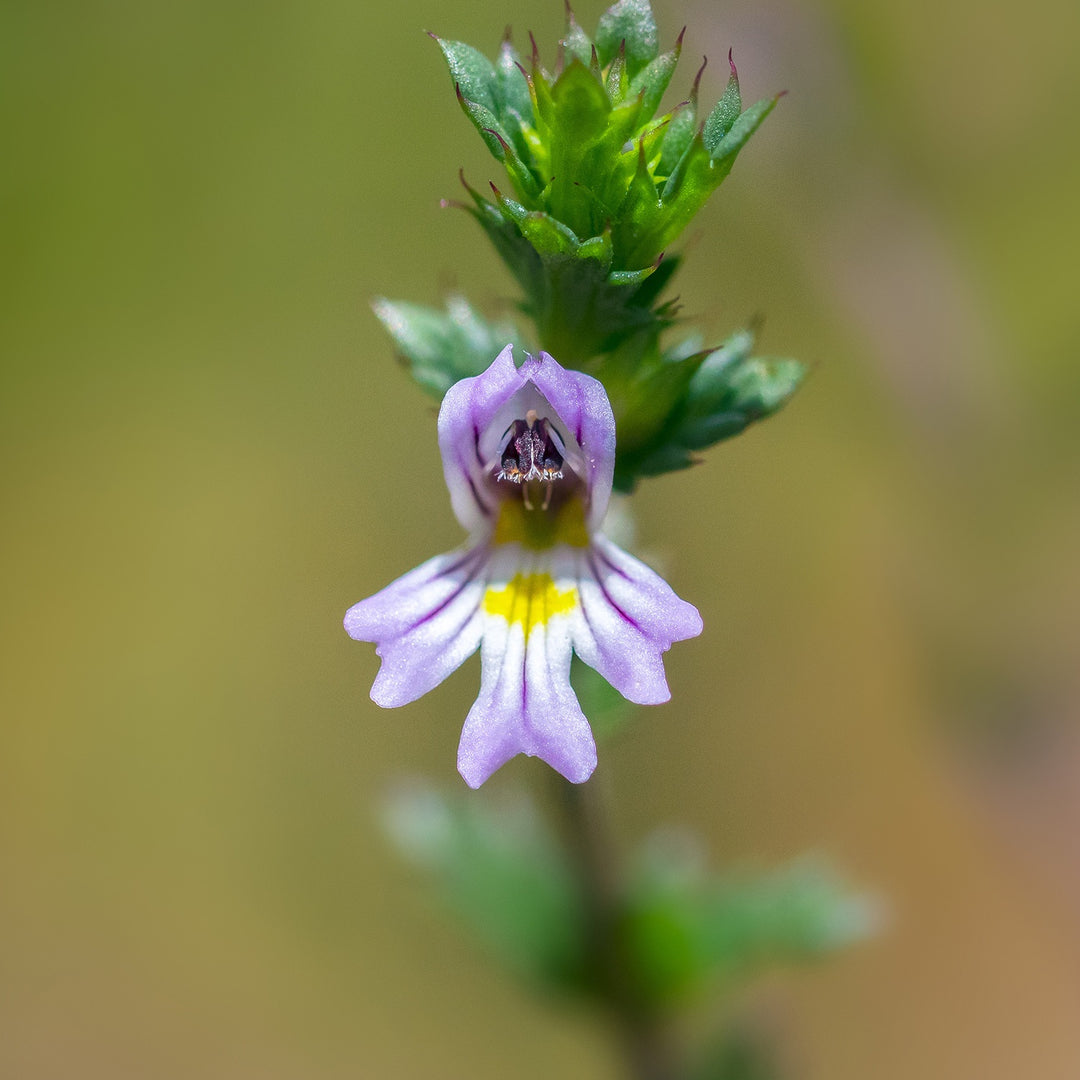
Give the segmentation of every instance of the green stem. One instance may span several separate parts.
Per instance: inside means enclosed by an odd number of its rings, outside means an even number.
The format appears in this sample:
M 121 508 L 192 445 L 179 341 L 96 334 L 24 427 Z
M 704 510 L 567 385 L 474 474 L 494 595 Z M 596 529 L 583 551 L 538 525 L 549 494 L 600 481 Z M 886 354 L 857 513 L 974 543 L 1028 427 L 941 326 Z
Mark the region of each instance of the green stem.
M 637 992 L 621 918 L 622 869 L 607 826 L 600 787 L 595 780 L 578 786 L 557 779 L 565 836 L 577 874 L 584 907 L 588 969 L 597 996 L 609 1013 L 631 1080 L 678 1080 L 673 1048 L 661 1016 Z

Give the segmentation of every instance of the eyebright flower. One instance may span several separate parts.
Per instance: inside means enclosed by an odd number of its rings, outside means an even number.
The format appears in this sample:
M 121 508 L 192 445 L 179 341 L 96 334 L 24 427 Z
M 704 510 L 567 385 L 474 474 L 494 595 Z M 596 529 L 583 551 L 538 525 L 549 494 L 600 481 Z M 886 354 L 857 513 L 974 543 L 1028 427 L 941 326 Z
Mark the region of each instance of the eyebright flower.
M 573 783 L 587 781 L 597 763 L 594 737 L 568 680 L 573 651 L 629 700 L 641 704 L 658 704 L 670 698 L 661 657 L 672 643 L 701 633 L 701 616 L 654 572 L 616 546 L 599 531 L 611 493 L 615 454 L 615 423 L 603 384 L 588 375 L 566 370 L 545 352 L 516 367 L 508 345 L 483 374 L 457 382 L 445 395 L 438 419 L 438 442 L 454 514 L 470 535 L 465 548 L 431 559 L 348 611 L 343 624 L 353 639 L 375 642 L 382 662 L 370 695 L 383 708 L 409 704 L 439 684 L 480 647 L 481 690 L 465 721 L 457 757 L 460 774 L 475 789 L 515 754 L 537 755 Z

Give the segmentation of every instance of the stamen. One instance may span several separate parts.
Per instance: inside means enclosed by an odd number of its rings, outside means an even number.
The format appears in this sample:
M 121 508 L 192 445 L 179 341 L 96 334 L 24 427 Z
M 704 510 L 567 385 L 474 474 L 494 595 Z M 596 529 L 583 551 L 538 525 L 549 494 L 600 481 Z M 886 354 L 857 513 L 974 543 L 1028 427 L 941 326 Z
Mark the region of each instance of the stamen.
M 550 483 L 563 477 L 564 460 L 558 444 L 566 445 L 561 435 L 545 418 L 539 418 L 535 410 L 529 409 L 523 419 L 516 420 L 504 431 L 504 438 L 509 436 L 500 456 L 500 468 L 496 476 L 497 481 L 506 480 L 523 486 L 523 499 L 527 508 L 532 509 L 532 502 L 526 487 L 531 481 Z M 545 492 L 544 509 L 551 504 L 551 488 Z

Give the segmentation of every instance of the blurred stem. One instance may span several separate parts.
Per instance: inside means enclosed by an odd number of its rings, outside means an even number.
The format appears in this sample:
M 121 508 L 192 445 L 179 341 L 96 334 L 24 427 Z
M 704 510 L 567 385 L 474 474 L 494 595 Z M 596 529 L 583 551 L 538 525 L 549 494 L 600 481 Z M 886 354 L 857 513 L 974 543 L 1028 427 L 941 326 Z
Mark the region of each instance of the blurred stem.
M 595 780 L 578 785 L 570 784 L 553 773 L 558 789 L 564 832 L 581 891 L 585 920 L 588 973 L 598 1000 L 607 1008 L 632 1080 L 678 1080 L 673 1051 L 662 1017 L 638 994 L 621 918 L 622 870 L 604 812 L 603 793 Z

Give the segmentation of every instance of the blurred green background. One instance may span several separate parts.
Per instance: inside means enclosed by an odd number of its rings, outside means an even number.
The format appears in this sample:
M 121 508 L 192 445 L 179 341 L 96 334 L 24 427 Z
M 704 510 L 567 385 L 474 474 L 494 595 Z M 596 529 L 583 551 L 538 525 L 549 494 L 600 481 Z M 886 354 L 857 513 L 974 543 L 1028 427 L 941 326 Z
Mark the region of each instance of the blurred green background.
M 478 680 L 476 662 L 413 707 L 382 713 L 366 697 L 378 660 L 341 631 L 344 608 L 460 538 L 441 480 L 430 403 L 400 372 L 367 304 L 376 295 L 434 303 L 455 286 L 492 311 L 513 288 L 472 221 L 437 204 L 456 193 L 459 165 L 478 187 L 498 172 L 457 106 L 442 60 L 423 28 L 494 50 L 507 22 L 551 57 L 564 17 L 558 1 L 271 4 L 81 2 L 0 6 L 2 298 L 0 302 L 0 1076 L 59 1077 L 616 1077 L 617 1060 L 591 1015 L 520 991 L 441 915 L 381 837 L 375 806 L 395 779 L 421 773 L 455 791 L 454 749 Z M 790 90 L 692 231 L 680 288 L 685 310 L 714 339 L 764 313 L 763 351 L 807 359 L 816 371 L 790 408 L 685 473 L 647 483 L 636 498 L 640 549 L 704 613 L 706 634 L 669 654 L 674 697 L 604 753 L 599 774 L 627 842 L 672 822 L 699 829 L 717 862 L 768 865 L 816 848 L 889 900 L 888 932 L 817 969 L 782 973 L 753 988 L 737 1009 L 774 1030 L 794 1076 L 816 1078 L 1075 1076 L 1080 1066 L 1080 671 L 1080 343 L 1075 258 L 1080 238 L 1076 4 L 695 0 L 656 7 L 665 44 L 689 24 L 677 94 L 707 52 L 703 97 L 716 100 L 732 44 L 747 100 Z M 478 799 L 540 779 L 542 765 L 518 759 Z M 603 4 L 580 3 L 579 19 L 592 28 Z

